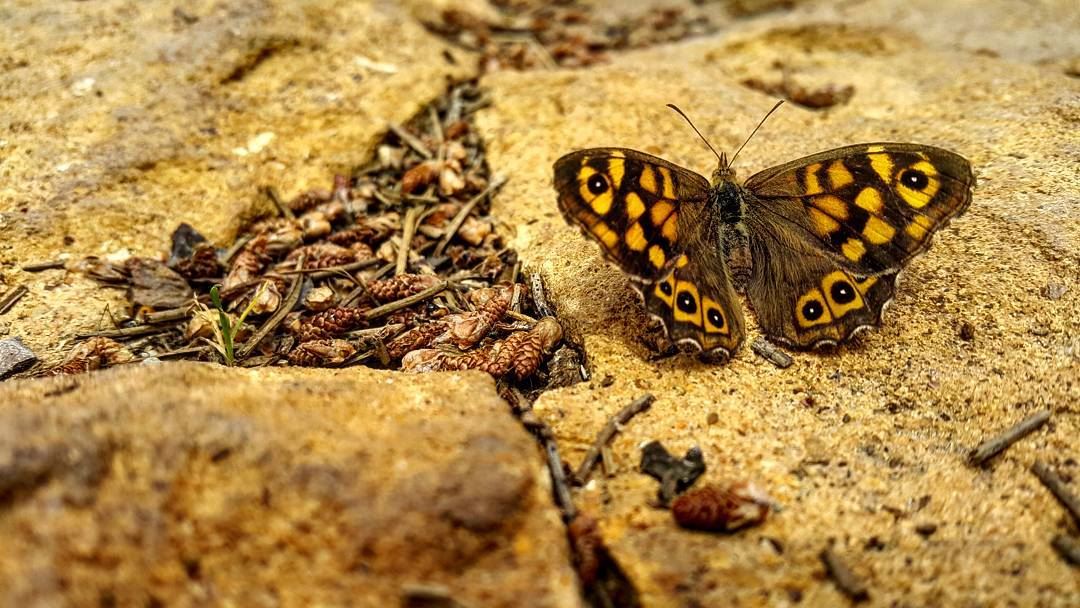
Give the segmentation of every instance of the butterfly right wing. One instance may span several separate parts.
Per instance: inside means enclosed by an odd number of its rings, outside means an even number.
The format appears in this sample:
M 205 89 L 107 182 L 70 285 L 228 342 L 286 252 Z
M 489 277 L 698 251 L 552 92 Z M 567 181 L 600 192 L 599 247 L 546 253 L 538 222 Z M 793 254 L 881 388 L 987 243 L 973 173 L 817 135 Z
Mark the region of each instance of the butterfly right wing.
M 729 356 L 743 340 L 743 320 L 717 240 L 719 232 L 707 230 L 709 183 L 704 177 L 659 158 L 628 149 L 598 148 L 571 153 L 555 162 L 555 185 L 559 195 L 559 207 L 569 223 L 578 225 L 586 235 L 599 243 L 606 258 L 632 277 L 635 288 L 643 297 L 649 314 L 660 321 L 673 341 L 707 351 L 722 351 Z

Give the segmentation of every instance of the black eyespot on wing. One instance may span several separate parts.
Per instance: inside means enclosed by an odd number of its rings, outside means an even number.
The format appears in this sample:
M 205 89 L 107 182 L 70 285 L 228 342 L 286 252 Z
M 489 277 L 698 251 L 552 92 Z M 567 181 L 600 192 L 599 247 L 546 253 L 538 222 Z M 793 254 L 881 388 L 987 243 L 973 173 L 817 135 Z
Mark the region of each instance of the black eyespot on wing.
M 670 297 L 672 294 L 672 287 L 670 283 L 666 282 L 662 282 L 659 286 L 660 290 L 665 296 Z
M 917 169 L 909 169 L 903 171 L 900 176 L 901 183 L 912 190 L 921 191 L 925 189 L 929 183 L 929 178 L 925 173 Z
M 680 311 L 687 314 L 694 314 L 697 310 L 697 304 L 693 295 L 687 292 L 679 293 L 677 300 L 677 305 Z
M 854 289 L 850 283 L 841 280 L 834 283 L 830 289 L 830 295 L 832 296 L 832 300 L 838 304 L 847 304 L 853 301 L 856 297 Z M 811 317 L 807 316 L 808 320 Z
M 594 174 L 587 180 L 587 186 L 590 192 L 595 195 L 599 195 L 602 194 L 608 190 L 608 183 L 606 178 L 600 174 Z
M 810 301 L 805 303 L 802 309 L 802 316 L 809 321 L 816 321 L 823 315 L 824 310 L 820 302 L 814 301 Z
M 723 330 L 724 326 L 724 320 L 722 314 L 715 308 L 710 308 L 707 312 L 708 321 L 718 330 Z

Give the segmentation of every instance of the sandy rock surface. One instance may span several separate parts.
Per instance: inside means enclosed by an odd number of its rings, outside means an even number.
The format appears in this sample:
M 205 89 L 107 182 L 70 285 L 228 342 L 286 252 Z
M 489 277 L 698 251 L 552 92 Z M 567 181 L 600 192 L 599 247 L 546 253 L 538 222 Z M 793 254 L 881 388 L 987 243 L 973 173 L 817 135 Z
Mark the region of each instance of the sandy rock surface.
M 92 375 L 6 383 L 0 387 L 0 587 L 0 605 L 333 605 L 386 606 L 435 588 L 467 606 L 578 606 L 577 590 L 557 512 L 551 507 L 549 482 L 534 441 L 509 414 L 489 379 L 480 374 L 411 376 L 382 372 L 240 371 L 192 362 L 157 366 L 135 366 Z
M 481 119 L 494 166 L 515 176 L 496 205 L 530 263 L 544 271 L 565 322 L 585 340 L 594 381 L 543 395 L 536 410 L 556 428 L 566 457 L 576 464 L 606 419 L 644 391 L 658 396 L 652 411 L 635 419 L 613 443 L 620 473 L 596 480 L 578 495 L 581 504 L 601 519 L 603 535 L 649 606 L 839 605 L 843 598 L 826 579 L 818 554 L 830 542 L 869 585 L 873 605 L 1071 605 L 1080 600 L 1080 577 L 1049 548 L 1048 539 L 1069 527 L 1060 506 L 1026 469 L 1038 457 L 1076 476 L 1080 427 L 1080 173 L 1080 82 L 1064 73 L 1057 60 L 1076 56 L 1075 37 L 1055 37 L 1063 23 L 1078 25 L 1062 4 L 1038 19 L 993 2 L 977 21 L 993 27 L 966 31 L 958 44 L 947 44 L 929 6 L 869 1 L 845 10 L 813 6 L 762 17 L 715 37 L 621 55 L 605 66 L 582 71 L 496 75 L 486 79 L 497 107 Z M 717 162 L 682 120 L 663 105 L 677 102 L 719 149 L 732 153 L 771 106 L 774 98 L 739 85 L 745 79 L 780 80 L 783 71 L 803 87 L 854 86 L 850 103 L 819 112 L 789 104 L 774 115 L 742 153 L 736 167 L 741 176 L 814 152 L 862 141 L 912 141 L 952 148 L 971 159 L 979 181 L 970 211 L 938 235 L 930 252 L 911 263 L 883 328 L 834 353 L 797 353 L 793 367 L 780 371 L 745 348 L 730 364 L 717 368 L 682 359 L 649 361 L 644 314 L 621 272 L 603 263 L 597 246 L 566 225 L 554 204 L 550 164 L 565 152 L 592 146 L 624 146 L 652 153 L 708 175 Z M 642 442 L 659 438 L 676 454 L 699 444 L 709 468 L 704 480 L 749 479 L 762 484 L 785 508 L 760 528 L 727 537 L 676 530 L 667 512 L 648 507 L 658 485 L 636 471 Z M 965 465 L 966 453 L 982 439 L 1043 407 L 1054 410 L 1053 422 L 982 471 Z M 971 341 L 959 337 L 965 322 L 975 330 Z M 1018 19 L 1039 31 L 1011 30 Z
M 554 428 L 565 459 L 574 466 L 610 415 L 646 391 L 658 400 L 614 440 L 616 472 L 575 491 L 579 507 L 598 519 L 602 537 L 645 606 L 842 605 L 817 556 L 830 543 L 870 587 L 870 605 L 1073 606 L 1080 603 L 1080 577 L 1051 550 L 1050 537 L 1077 529 L 1027 468 L 1040 458 L 1080 488 L 1080 176 L 1080 22 L 1072 3 L 869 1 L 852 3 L 734 0 L 695 7 L 718 12 L 719 31 L 706 37 L 622 53 L 592 68 L 484 75 L 494 105 L 478 115 L 493 171 L 510 177 L 492 210 L 528 265 L 543 272 L 564 324 L 586 346 L 593 380 L 541 396 L 535 413 Z M 172 365 L 77 378 L 0 385 L 0 537 L 14 540 L 0 548 L 0 604 L 67 598 L 91 605 L 182 598 L 191 603 L 238 598 L 258 587 L 266 604 L 397 602 L 409 584 L 440 584 L 469 605 L 578 605 L 562 528 L 548 498 L 540 455 L 481 376 L 416 377 L 362 372 L 242 371 Z M 0 318 L 0 338 L 18 337 L 48 363 L 61 359 L 75 333 L 109 325 L 108 312 L 123 309 L 123 297 L 65 269 L 21 272 L 21 263 L 87 256 L 161 255 L 176 224 L 187 221 L 223 246 L 245 220 L 271 208 L 258 189 L 273 184 L 288 198 L 366 160 L 388 121 L 403 122 L 445 89 L 447 79 L 477 76 L 477 58 L 420 25 L 449 3 L 250 0 L 169 4 L 122 1 L 56 3 L 16 0 L 0 9 L 0 294 L 24 284 L 31 292 Z M 709 366 L 684 358 L 652 361 L 644 315 L 624 277 L 558 215 L 550 164 L 565 152 L 604 144 L 637 148 L 708 175 L 716 160 L 665 103 L 677 103 L 718 148 L 732 153 L 776 99 L 742 83 L 786 79 L 807 89 L 853 86 L 850 102 L 819 111 L 789 104 L 775 114 L 738 158 L 740 176 L 820 150 L 863 141 L 911 141 L 948 147 L 970 158 L 979 180 L 973 203 L 907 270 L 884 327 L 833 353 L 796 353 L 793 367 L 777 370 L 746 348 L 727 366 Z M 657 484 L 636 471 L 641 443 L 655 438 L 678 454 L 698 444 L 709 468 L 702 482 L 753 479 L 784 507 L 761 526 L 728 536 L 685 532 L 651 504 Z M 976 443 L 1043 407 L 1054 411 L 1051 422 L 981 470 L 964 463 Z M 478 476 L 493 480 L 476 502 L 455 503 L 456 482 Z M 450 3 L 490 17 L 490 5 Z

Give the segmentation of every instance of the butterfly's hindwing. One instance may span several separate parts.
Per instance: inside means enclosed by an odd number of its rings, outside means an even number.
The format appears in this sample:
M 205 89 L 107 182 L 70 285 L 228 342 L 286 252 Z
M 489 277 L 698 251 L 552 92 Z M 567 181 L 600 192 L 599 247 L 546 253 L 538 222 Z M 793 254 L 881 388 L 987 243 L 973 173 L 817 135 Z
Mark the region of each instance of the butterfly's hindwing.
M 668 335 L 678 344 L 709 352 L 721 352 L 728 357 L 737 350 L 744 336 L 744 320 L 723 260 L 715 249 L 702 248 L 690 255 L 680 255 L 671 271 L 658 282 L 639 286 L 649 314 L 663 323 Z
M 579 226 L 585 234 L 599 243 L 606 257 L 634 278 L 643 281 L 655 281 L 668 271 L 676 257 L 685 250 L 679 229 L 702 211 L 708 187 L 705 178 L 657 158 L 630 150 L 613 148 L 580 150 L 563 157 L 555 163 L 555 185 L 559 195 L 559 207 L 568 221 Z
M 751 177 L 744 186 L 762 202 L 751 211 L 807 233 L 844 266 L 862 273 L 877 274 L 898 270 L 912 258 L 929 247 L 931 235 L 952 218 L 963 212 L 970 203 L 974 177 L 967 161 L 954 153 L 929 146 L 881 143 L 851 146 L 818 154 L 767 170 Z M 789 204 L 790 199 L 798 199 L 799 205 Z

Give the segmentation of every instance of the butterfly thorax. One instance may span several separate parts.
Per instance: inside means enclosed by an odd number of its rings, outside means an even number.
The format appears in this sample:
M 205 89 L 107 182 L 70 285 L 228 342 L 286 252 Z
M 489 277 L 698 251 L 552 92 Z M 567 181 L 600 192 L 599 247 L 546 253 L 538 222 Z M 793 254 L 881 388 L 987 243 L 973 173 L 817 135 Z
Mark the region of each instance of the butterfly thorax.
M 751 275 L 753 268 L 749 237 L 744 220 L 746 215 L 747 191 L 736 183 L 734 171 L 727 167 L 722 166 L 714 174 L 714 181 L 710 193 L 710 207 L 719 215 L 719 240 L 737 291 L 742 292 Z

